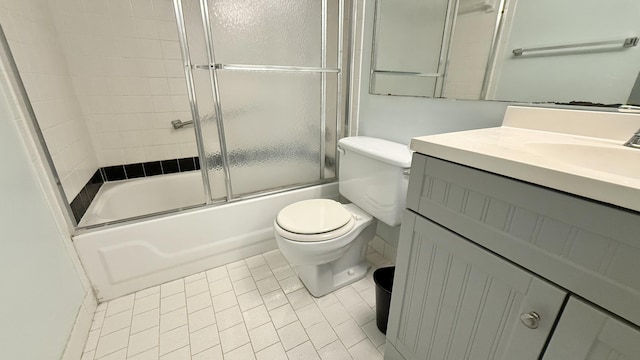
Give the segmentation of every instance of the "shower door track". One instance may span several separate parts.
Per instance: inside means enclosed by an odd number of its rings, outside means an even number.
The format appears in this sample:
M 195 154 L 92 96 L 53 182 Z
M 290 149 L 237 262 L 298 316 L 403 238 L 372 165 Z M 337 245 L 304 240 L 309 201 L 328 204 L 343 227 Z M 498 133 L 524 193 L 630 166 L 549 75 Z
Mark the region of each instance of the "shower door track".
M 229 64 L 226 64 L 216 63 L 218 64 L 200 65 L 193 65 L 193 69 L 204 70 L 212 70 L 210 69 L 233 71 L 246 71 L 269 72 L 299 72 L 322 73 L 340 73 L 342 69 L 336 68 L 314 67 L 286 66 L 266 65 Z

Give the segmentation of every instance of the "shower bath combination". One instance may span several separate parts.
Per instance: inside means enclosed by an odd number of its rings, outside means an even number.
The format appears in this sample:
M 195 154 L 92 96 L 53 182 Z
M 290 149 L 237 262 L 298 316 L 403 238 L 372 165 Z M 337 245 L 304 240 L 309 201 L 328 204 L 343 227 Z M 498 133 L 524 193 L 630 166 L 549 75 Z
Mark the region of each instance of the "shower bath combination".
M 73 242 L 102 301 L 154 284 L 276 248 L 270 224 L 278 211 L 289 203 L 310 198 L 338 198 L 336 141 L 350 132 L 347 116 L 349 67 L 353 1 L 329 0 L 306 2 L 292 0 L 227 2 L 218 0 L 184 1 L 151 0 L 120 7 L 109 1 L 104 9 L 82 8 L 67 2 L 47 2 L 38 18 L 32 19 L 33 32 L 20 31 L 21 24 L 12 24 L 4 40 L 3 66 L 17 70 L 11 77 L 12 91 L 22 97 L 23 111 L 30 117 L 70 220 L 76 230 Z M 184 168 L 172 165 L 188 158 L 199 158 L 199 168 Z M 114 259 L 131 259 L 129 266 L 114 267 Z M 24 55 L 37 52 L 37 59 Z

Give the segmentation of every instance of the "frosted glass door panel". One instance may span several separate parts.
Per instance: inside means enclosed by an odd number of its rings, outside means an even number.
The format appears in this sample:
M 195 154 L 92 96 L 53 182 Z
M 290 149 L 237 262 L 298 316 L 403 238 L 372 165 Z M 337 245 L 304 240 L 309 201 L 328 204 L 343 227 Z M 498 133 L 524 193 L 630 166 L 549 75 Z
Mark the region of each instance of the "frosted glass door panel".
M 314 67 L 321 67 L 322 14 L 322 1 L 262 0 L 208 0 L 209 12 L 215 46 L 216 61 L 220 63 L 305 66 Z
M 234 196 L 320 180 L 321 104 L 321 74 L 311 73 L 236 72 L 219 71 L 219 83 L 227 146 L 229 156 L 231 181 Z

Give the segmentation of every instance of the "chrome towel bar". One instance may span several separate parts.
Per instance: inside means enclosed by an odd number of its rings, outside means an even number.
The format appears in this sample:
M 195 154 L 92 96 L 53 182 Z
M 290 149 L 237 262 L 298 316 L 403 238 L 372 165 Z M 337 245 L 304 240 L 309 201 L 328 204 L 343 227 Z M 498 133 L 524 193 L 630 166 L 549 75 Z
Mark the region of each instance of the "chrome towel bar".
M 183 126 L 193 125 L 193 120 L 182 122 L 182 120 L 178 119 L 171 121 L 171 125 L 172 125 L 174 129 L 179 129 L 185 127 Z
M 552 50 L 557 50 L 577 48 L 586 47 L 592 47 L 610 45 L 620 45 L 624 48 L 634 47 L 638 45 L 639 41 L 639 37 L 629 37 L 622 40 L 617 40 L 594 42 L 571 44 L 560 45 L 543 47 L 529 48 L 521 48 L 513 49 L 512 52 L 514 56 L 522 56 L 526 52 L 534 52 Z

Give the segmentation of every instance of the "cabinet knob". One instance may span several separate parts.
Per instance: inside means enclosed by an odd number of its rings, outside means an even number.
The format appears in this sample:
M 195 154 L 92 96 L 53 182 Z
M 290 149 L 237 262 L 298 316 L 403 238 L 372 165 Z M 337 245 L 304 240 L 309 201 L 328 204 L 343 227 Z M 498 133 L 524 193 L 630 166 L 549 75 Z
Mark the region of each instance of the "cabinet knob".
M 531 329 L 535 329 L 538 328 L 540 320 L 540 315 L 533 311 L 532 312 L 526 313 L 521 314 L 520 317 L 521 322 L 527 327 Z

